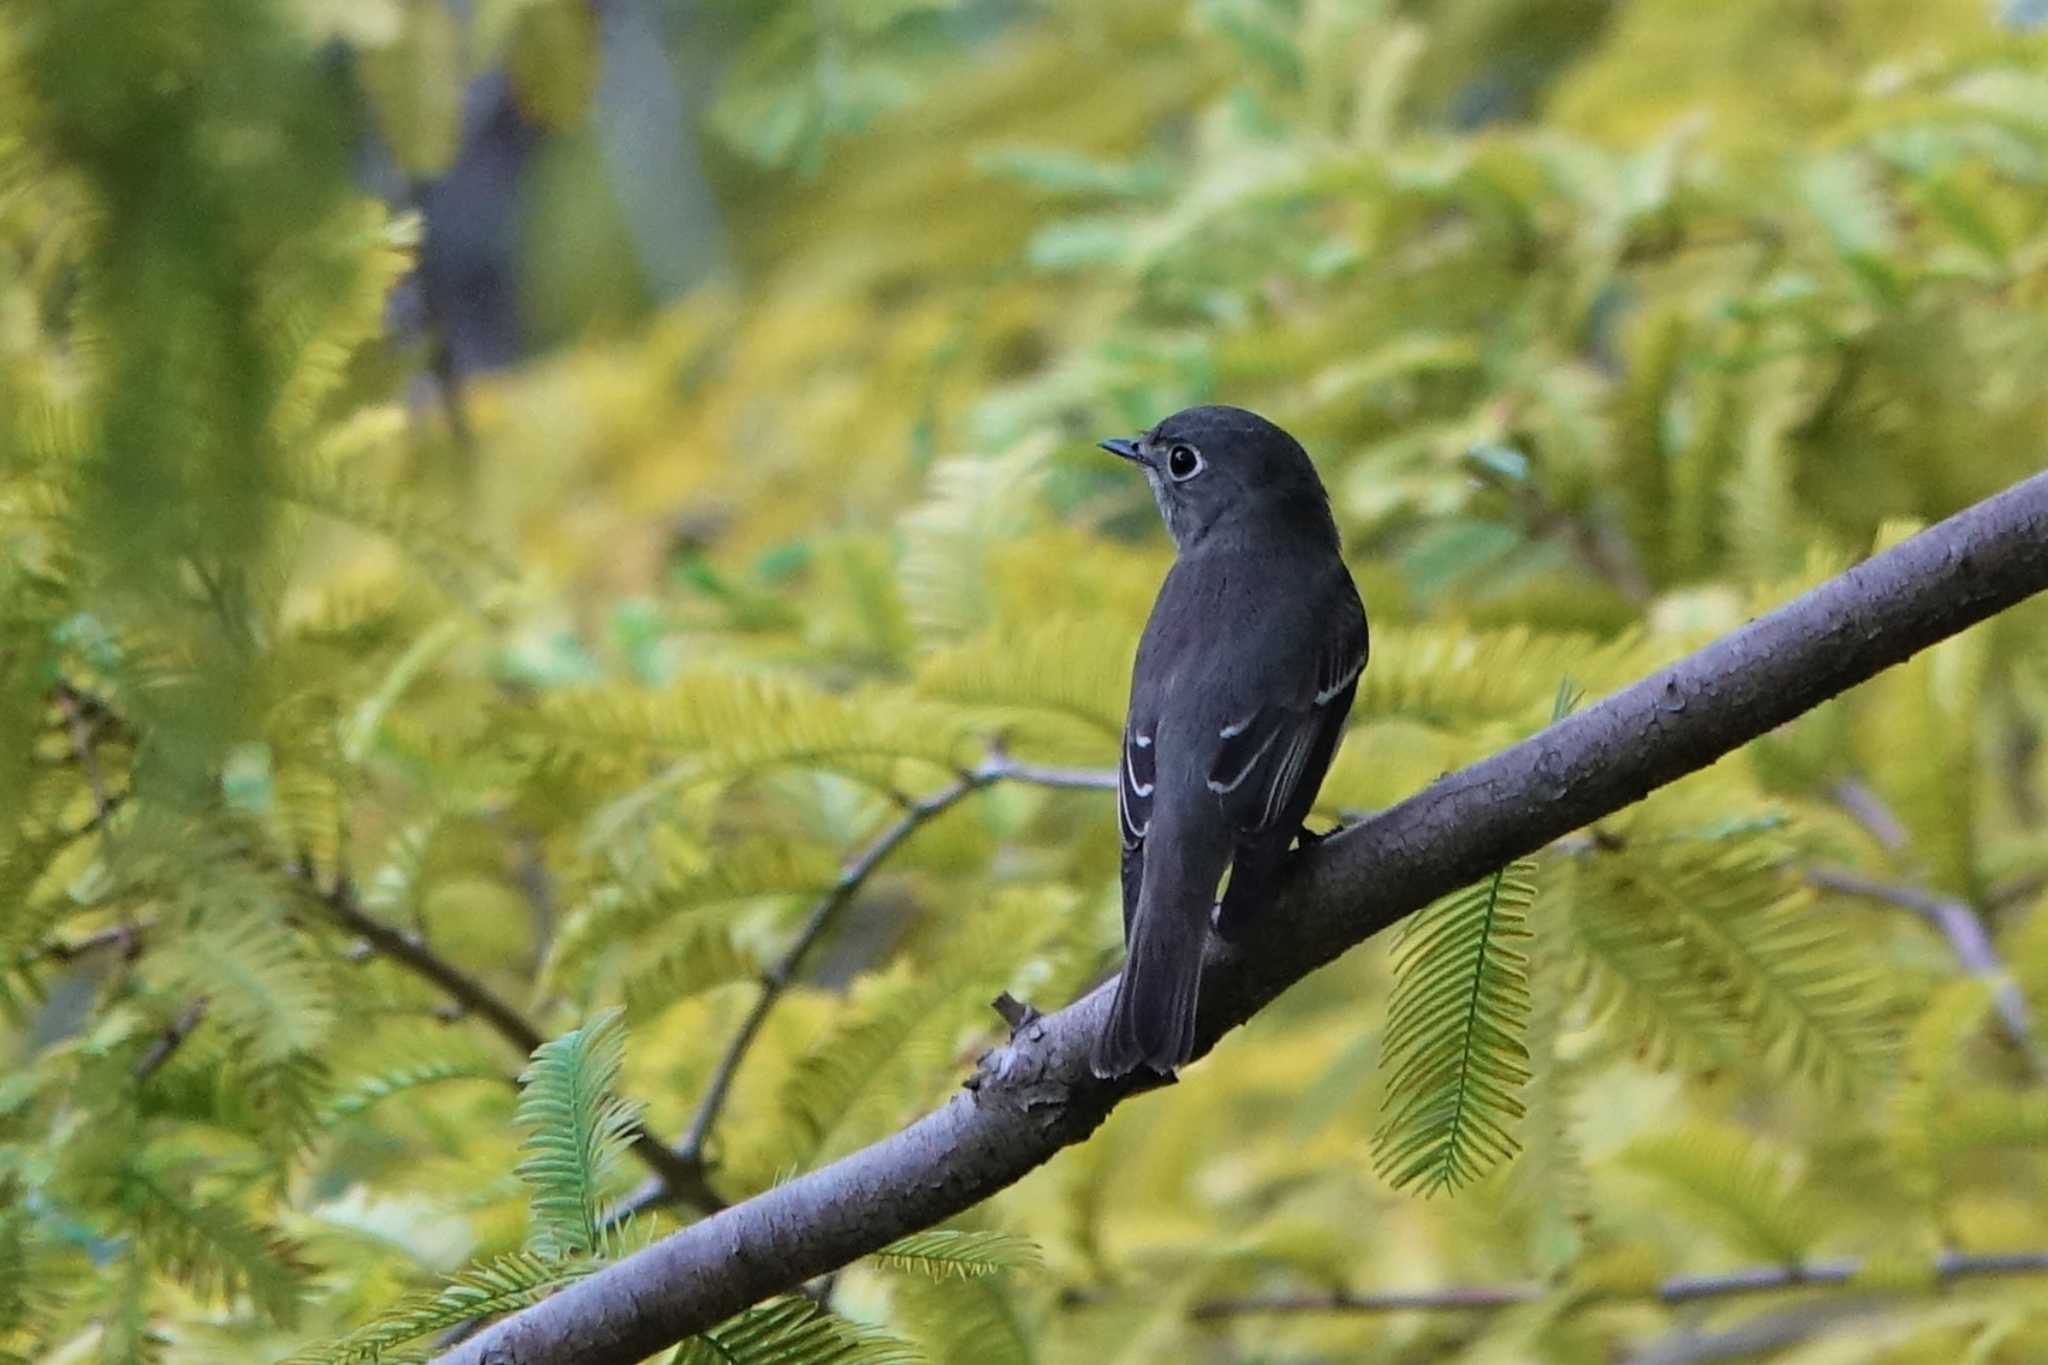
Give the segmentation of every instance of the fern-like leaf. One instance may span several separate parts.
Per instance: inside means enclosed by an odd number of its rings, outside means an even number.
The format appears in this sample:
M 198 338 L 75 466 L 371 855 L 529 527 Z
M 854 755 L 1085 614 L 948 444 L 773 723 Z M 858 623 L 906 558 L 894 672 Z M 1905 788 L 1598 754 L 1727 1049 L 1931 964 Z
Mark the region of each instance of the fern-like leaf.
M 1047 757 L 1064 761 L 1103 761 L 1123 729 L 1121 699 L 1135 647 L 1136 632 L 1106 631 L 1097 623 L 1059 615 L 1023 629 L 984 634 L 932 654 L 918 671 L 917 686 L 922 695 L 977 709 L 992 720 L 1024 725 L 1054 717 L 1062 728 L 1044 737 L 1055 745 Z M 1024 740 L 1036 737 L 1027 727 Z
M 1836 151 L 1816 158 L 1805 167 L 1797 184 L 1806 207 L 1827 234 L 1844 264 L 1884 302 L 1898 302 L 1902 287 L 1895 258 L 1899 245 L 1896 210 L 1884 192 L 1871 159 L 1855 151 Z
M 74 770 L 64 770 L 23 781 L 3 799 L 10 821 L 0 832 L 0 1008 L 16 1009 L 22 997 L 34 994 L 37 971 L 58 924 L 80 910 L 80 896 L 63 894 L 53 872 L 81 840 L 74 810 L 86 798 L 83 781 Z
M 588 894 L 566 922 L 550 952 L 542 981 L 556 987 L 576 982 L 590 966 L 622 948 L 637 951 L 639 939 L 680 920 L 699 920 L 688 927 L 689 936 L 713 927 L 701 917 L 714 907 L 739 906 L 771 898 L 815 894 L 830 886 L 840 873 L 836 859 L 817 844 L 784 838 L 766 837 L 737 841 L 720 850 L 708 868 L 659 872 L 645 887 L 600 886 Z
M 336 1016 L 335 987 L 325 967 L 306 953 L 304 943 L 285 920 L 269 908 L 255 906 L 206 915 L 151 954 L 150 962 L 181 995 L 207 999 L 207 1022 L 223 1024 L 260 1057 L 277 1062 L 314 1049 L 327 1038 Z
M 875 1328 L 823 1311 L 810 1299 L 788 1295 L 762 1304 L 682 1344 L 671 1358 L 671 1365 L 921 1365 L 919 1355 L 899 1340 Z
M 500 553 L 473 533 L 471 518 L 458 508 L 437 506 L 415 494 L 401 496 L 389 479 L 370 465 L 404 436 L 407 419 L 401 408 L 365 408 L 326 432 L 302 460 L 271 472 L 260 491 L 276 501 L 386 540 L 401 550 L 452 598 L 465 602 L 479 601 L 488 587 L 511 580 L 514 571 Z
M 1759 1062 L 1768 1075 L 1807 1077 L 1830 1095 L 1847 1096 L 1867 1091 L 1883 1073 L 1892 1045 L 1880 974 L 1866 949 L 1835 920 L 1812 913 L 1813 891 L 1785 866 L 1782 844 L 1767 828 L 1739 826 L 1705 836 L 1634 842 L 1623 851 L 1599 854 L 1583 867 L 1575 886 L 1572 923 L 1581 943 L 1609 974 L 1597 987 L 1603 1007 L 1628 1001 L 1635 1024 L 1647 1025 L 1652 1049 L 1689 1048 L 1700 1063 Z
M 1794 1178 L 1785 1157 L 1746 1132 L 1720 1124 L 1692 1122 L 1677 1132 L 1636 1139 L 1621 1154 L 1622 1165 L 1657 1179 L 1720 1226 L 1739 1249 L 1776 1263 L 1795 1263 L 1805 1255 L 1824 1226 L 1819 1207 Z
M 947 994 L 940 982 L 902 978 L 876 983 L 851 1019 L 801 1057 L 781 1094 L 788 1139 L 787 1159 L 805 1167 L 820 1155 L 874 1087 L 875 1081 L 914 1039 Z
M 1036 1351 L 1029 1319 L 1020 1314 L 1012 1287 L 998 1277 L 985 1277 L 970 1281 L 935 1282 L 920 1276 L 900 1278 L 889 1288 L 892 1319 L 934 1365 L 971 1362 L 975 1365 L 1031 1365 L 1034 1360 L 1056 1358 L 1049 1352 Z
M 910 759 L 951 771 L 961 758 L 966 719 L 959 712 L 888 689 L 838 696 L 791 681 L 758 676 L 702 673 L 686 676 L 661 693 L 616 688 L 565 690 L 546 695 L 527 723 L 544 749 L 570 754 L 666 753 L 688 762 L 693 781 L 727 779 L 776 768 L 805 767 L 835 771 L 886 788 L 898 762 Z
M 638 1123 L 635 1108 L 612 1092 L 623 1063 L 625 1036 L 620 1012 L 612 1009 L 580 1028 L 540 1046 L 520 1079 L 523 1090 L 514 1120 L 528 1131 L 521 1148 L 526 1155 L 515 1172 L 531 1189 L 529 1250 L 554 1259 L 595 1255 L 601 1250 L 606 1181 L 630 1143 Z
M 249 1218 L 241 1209 L 221 1199 L 200 1200 L 176 1191 L 156 1172 L 132 1167 L 122 1181 L 125 1198 L 150 1260 L 200 1299 L 226 1300 L 245 1292 L 258 1310 L 275 1322 L 286 1325 L 295 1319 L 310 1270 L 297 1244 L 281 1233 Z
M 70 835 L 55 831 L 18 838 L 0 851 L 0 1009 L 17 1010 L 36 993 L 37 968 L 45 961 L 41 955 L 56 925 L 79 908 L 73 900 L 60 895 L 36 894 L 37 884 L 72 840 Z
M 329 226 L 330 236 L 292 243 L 294 248 L 269 261 L 257 282 L 257 319 L 278 347 L 281 378 L 271 416 L 271 432 L 281 446 L 290 449 L 313 428 L 325 402 L 341 387 L 352 359 L 363 346 L 381 335 L 386 299 L 392 286 L 411 268 L 420 233 L 420 220 L 410 215 L 393 220 L 375 199 L 365 199 Z
M 2048 1148 L 2048 1094 L 2038 1091 L 2016 1092 L 1988 1087 L 1970 1087 L 1949 1095 L 1936 1113 L 1933 1138 L 1937 1150 L 1944 1155 L 1995 1147 Z
M 104 1312 L 105 1328 L 98 1358 L 102 1365 L 160 1365 L 163 1355 L 161 1337 L 152 1332 L 149 1309 L 152 1285 L 151 1267 L 144 1255 L 132 1251 L 121 1259 L 115 1274 L 110 1276 L 111 1292 Z
M 1914 1197 L 1931 1201 L 1940 1192 L 1949 1140 L 1944 1132 L 1946 1106 L 1959 1087 L 1968 1041 L 1983 1029 L 1993 1007 L 1993 990 L 1980 978 L 1965 978 L 1949 982 L 1935 992 L 1908 1033 L 1903 1051 L 1901 1080 L 1891 1096 L 1889 1123 L 1884 1128 L 1905 1187 Z
M 1527 1110 L 1522 1127 L 1524 1146 L 1512 1174 L 1510 1191 L 1530 1220 L 1529 1247 L 1532 1262 L 1543 1272 L 1558 1272 L 1575 1260 L 1582 1243 L 1581 1229 L 1590 1215 L 1591 1193 L 1573 1114 L 1575 1068 L 1560 1045 L 1573 999 L 1569 930 L 1554 913 L 1534 922 L 1529 969 L 1531 999 L 1528 1035 L 1532 1076 L 1523 1096 Z
M 760 976 L 761 962 L 737 943 L 731 933 L 722 926 L 703 926 L 689 936 L 684 943 L 663 953 L 650 966 L 635 969 L 621 984 L 628 1016 L 636 1019 L 649 1018 L 673 1004 L 715 987 Z
M 394 1350 L 413 1340 L 479 1319 L 487 1318 L 521 1309 L 597 1269 L 595 1263 L 556 1260 L 529 1253 L 517 1253 L 474 1266 L 454 1276 L 437 1292 L 408 1298 L 344 1338 L 305 1350 L 287 1359 L 280 1365 L 365 1365 L 394 1359 Z
M 993 548 L 1028 531 L 1039 514 L 1036 490 L 1045 470 L 1044 447 L 1031 444 L 999 458 L 946 460 L 933 470 L 929 498 L 899 520 L 905 546 L 898 571 L 902 594 L 920 644 L 929 647 L 957 640 L 986 625 L 994 616 L 989 557 Z
M 1661 660 L 1655 648 L 1628 631 L 1608 641 L 1577 632 L 1531 630 L 1525 627 L 1479 630 L 1445 625 L 1409 626 L 1375 627 L 1372 665 L 1361 676 L 1352 715 L 1355 721 L 1396 717 L 1457 729 L 1488 721 L 1541 722 L 1554 708 L 1559 679 L 1569 673 L 1576 685 L 1597 696 L 1635 678 Z
M 215 1035 L 190 1036 L 147 1081 L 140 1096 L 145 1115 L 183 1118 L 240 1133 L 261 1144 L 277 1158 L 280 1170 L 288 1167 L 290 1158 L 304 1151 L 320 1131 L 320 1114 L 331 1090 L 327 1066 L 318 1054 L 292 1054 L 280 1060 L 266 1059 L 233 1039 Z M 162 1032 L 153 1029 L 153 1042 L 162 1039 Z
M 1408 921 L 1394 950 L 1395 982 L 1381 1061 L 1388 1075 L 1382 1121 L 1374 1136 L 1375 1164 L 1394 1186 L 1432 1193 L 1465 1185 L 1513 1154 L 1518 1145 L 1508 1129 L 1523 1111 L 1516 1093 L 1529 1077 L 1524 1036 L 1530 1011 L 1525 958 L 1514 942 L 1528 937 L 1527 914 L 1535 895 L 1535 865 L 1523 860 L 1425 909 Z
M 1038 1247 L 1030 1240 L 1013 1234 L 989 1230 L 932 1229 L 901 1238 L 875 1253 L 877 1261 L 883 1268 L 919 1273 L 935 1281 L 977 1278 L 1010 1269 L 1035 1268 L 1043 1262 Z
M 412 1090 L 453 1081 L 479 1080 L 504 1081 L 506 1072 L 483 1054 L 459 1054 L 428 1057 L 393 1064 L 375 1073 L 360 1078 L 328 1103 L 319 1120 L 321 1126 L 330 1127 L 340 1121 L 360 1115 L 387 1098 Z
M 1577 953 L 1574 961 L 1576 985 L 1588 1002 L 1594 1017 L 1653 1066 L 1679 1065 L 1693 1070 L 1734 1064 L 1740 1054 L 1739 1033 L 1723 1006 L 1715 984 L 1695 974 L 1677 942 L 1593 896 L 1578 893 L 1589 877 L 1570 867 L 1561 869 L 1557 883 Z
M 1992 658 L 1989 633 L 1976 629 L 1943 641 L 1873 679 L 1866 701 L 1876 712 L 1859 733 L 1872 782 L 1912 836 L 1912 847 L 1937 889 L 1974 901 L 1980 896 L 1977 841 L 1980 761 L 1976 718 L 1984 712 L 1982 697 Z

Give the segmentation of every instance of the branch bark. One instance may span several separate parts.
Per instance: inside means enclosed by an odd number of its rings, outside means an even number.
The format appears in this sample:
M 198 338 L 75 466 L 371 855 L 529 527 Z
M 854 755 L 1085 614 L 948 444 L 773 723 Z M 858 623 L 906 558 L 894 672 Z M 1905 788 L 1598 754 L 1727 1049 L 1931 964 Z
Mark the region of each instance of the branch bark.
M 2038 475 L 1857 566 L 1712 645 L 1299 855 L 1259 934 L 1241 946 L 1213 943 L 1204 976 L 1197 1056 L 1314 968 L 1439 897 L 1714 760 L 1924 648 L 2048 588 L 2048 475 Z M 1110 1004 L 1106 986 L 1054 1014 L 1032 1020 L 986 1058 L 951 1101 L 887 1139 L 707 1218 L 505 1320 L 440 1358 L 449 1365 L 545 1365 L 636 1361 L 749 1306 L 968 1208 L 1092 1133 L 1112 1107 L 1142 1086 L 1093 1079 L 1087 1054 Z

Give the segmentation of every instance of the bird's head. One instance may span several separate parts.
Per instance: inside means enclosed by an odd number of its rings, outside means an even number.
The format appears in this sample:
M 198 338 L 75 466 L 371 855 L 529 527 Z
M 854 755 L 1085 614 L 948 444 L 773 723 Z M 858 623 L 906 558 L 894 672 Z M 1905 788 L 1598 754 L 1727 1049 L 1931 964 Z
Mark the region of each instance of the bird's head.
M 1337 536 L 1326 494 L 1313 465 L 1300 444 L 1284 430 L 1252 412 L 1228 406 L 1212 405 L 1183 409 L 1136 437 L 1103 440 L 1100 447 L 1142 466 L 1171 537 L 1182 551 L 1211 536 L 1223 534 L 1315 537 L 1335 547 Z

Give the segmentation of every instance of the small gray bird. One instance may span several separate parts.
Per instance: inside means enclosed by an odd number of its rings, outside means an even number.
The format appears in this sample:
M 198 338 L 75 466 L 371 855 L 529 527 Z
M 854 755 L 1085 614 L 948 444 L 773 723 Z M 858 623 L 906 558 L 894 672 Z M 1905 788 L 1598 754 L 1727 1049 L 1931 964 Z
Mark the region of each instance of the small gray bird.
M 1192 1056 L 1200 975 L 1217 887 L 1228 866 L 1231 880 L 1212 922 L 1219 935 L 1235 939 L 1270 894 L 1331 762 L 1368 655 L 1367 621 L 1345 562 L 1326 493 L 1304 449 L 1286 432 L 1250 411 L 1207 405 L 1178 412 L 1137 438 L 1104 440 L 1102 447 L 1142 466 L 1177 551 L 1138 646 L 1125 729 L 1119 791 L 1126 960 L 1106 1028 L 1090 1058 L 1097 1077 L 1120 1077 L 1142 1066 L 1168 1074 Z

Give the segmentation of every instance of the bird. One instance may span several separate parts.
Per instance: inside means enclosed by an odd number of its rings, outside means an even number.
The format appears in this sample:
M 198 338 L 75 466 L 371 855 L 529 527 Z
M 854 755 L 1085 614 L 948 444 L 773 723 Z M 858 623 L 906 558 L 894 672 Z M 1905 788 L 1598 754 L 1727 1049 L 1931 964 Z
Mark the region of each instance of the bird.
M 1141 467 L 1176 551 L 1135 652 L 1118 783 L 1122 900 L 1126 954 L 1107 1021 L 1092 1047 L 1090 1066 L 1097 1078 L 1116 1079 L 1145 1068 L 1168 1077 L 1192 1058 L 1202 966 L 1209 934 L 1240 940 L 1277 885 L 1297 835 L 1313 837 L 1303 825 L 1339 743 L 1370 648 L 1365 608 L 1345 563 L 1326 491 L 1304 447 L 1279 426 L 1245 409 L 1207 404 L 1176 412 L 1137 437 L 1102 440 L 1099 446 Z M 1227 868 L 1230 882 L 1220 902 L 1214 896 Z

